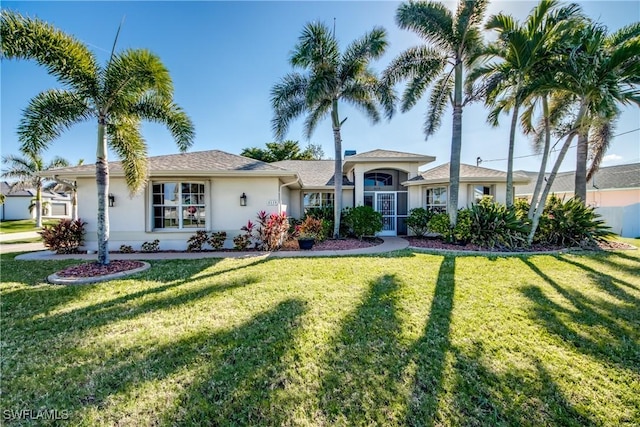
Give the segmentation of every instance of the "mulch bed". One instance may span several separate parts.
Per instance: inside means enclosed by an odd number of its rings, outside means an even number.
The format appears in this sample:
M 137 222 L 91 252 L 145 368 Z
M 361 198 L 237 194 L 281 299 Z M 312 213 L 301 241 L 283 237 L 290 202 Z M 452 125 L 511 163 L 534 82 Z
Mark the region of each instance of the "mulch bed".
M 80 278 L 97 277 L 133 270 L 141 267 L 145 264 L 139 261 L 125 260 L 113 260 L 107 265 L 102 265 L 96 262 L 88 263 L 69 267 L 56 273 L 59 277 L 71 278 L 75 277 Z
M 412 237 L 403 237 L 410 242 L 411 247 L 445 250 L 479 252 L 477 251 L 501 253 L 499 252 L 535 252 L 556 251 L 564 249 L 572 249 L 560 246 L 535 244 L 528 248 L 519 248 L 515 249 L 503 248 L 494 248 L 490 249 L 469 243 L 463 245 L 459 244 L 447 243 L 438 238 Z M 597 247 L 583 248 L 580 249 L 597 250 L 621 250 L 636 249 L 635 247 L 625 243 L 608 241 L 608 242 L 599 243 Z
M 347 238 L 345 239 L 328 239 L 321 242 L 316 242 L 310 251 L 341 250 L 345 250 L 365 248 L 379 245 L 384 241 L 379 238 L 365 238 L 361 240 L 354 238 Z M 288 240 L 283 246 L 281 250 L 286 251 L 300 251 L 297 240 Z

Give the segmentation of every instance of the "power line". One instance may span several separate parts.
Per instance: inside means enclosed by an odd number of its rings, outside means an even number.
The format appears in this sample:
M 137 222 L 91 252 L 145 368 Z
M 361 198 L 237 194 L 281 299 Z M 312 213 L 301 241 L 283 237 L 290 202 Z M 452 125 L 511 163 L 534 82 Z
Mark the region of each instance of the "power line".
M 483 160 L 479 156 L 477 159 L 477 166 L 481 163 L 489 162 L 504 161 L 508 160 L 508 158 Z M 610 138 L 613 138 L 634 132 L 639 131 L 640 129 L 640 128 L 636 128 L 613 136 Z M 539 156 L 539 154 L 529 154 L 531 155 L 526 155 L 513 157 L 514 160 L 517 159 L 532 157 Z M 559 150 L 553 148 L 549 151 L 554 152 L 558 151 Z M 568 149 L 577 147 L 575 146 L 577 145 L 571 145 Z

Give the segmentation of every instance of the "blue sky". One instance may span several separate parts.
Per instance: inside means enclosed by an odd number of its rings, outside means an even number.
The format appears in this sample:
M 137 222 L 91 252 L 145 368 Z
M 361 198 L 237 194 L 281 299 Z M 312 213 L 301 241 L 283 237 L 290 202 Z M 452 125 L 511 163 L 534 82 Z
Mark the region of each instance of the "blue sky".
M 260 146 L 274 140 L 270 123 L 272 116 L 269 100 L 270 88 L 291 69 L 287 58 L 306 22 L 323 21 L 331 26 L 336 19 L 336 33 L 342 47 L 378 25 L 387 29 L 390 45 L 387 54 L 373 66 L 380 71 L 400 52 L 421 42 L 413 33 L 397 28 L 394 19 L 397 2 L 105 2 L 4 2 L 2 7 L 45 20 L 89 45 L 103 65 L 108 57 L 119 24 L 124 20 L 117 45 L 118 50 L 129 48 L 147 48 L 158 55 L 170 71 L 174 82 L 176 100 L 193 119 L 196 129 L 196 140 L 190 151 L 217 149 L 237 154 L 245 147 Z M 427 103 L 427 96 L 411 112 L 399 113 L 390 121 L 373 125 L 358 112 L 345 106 L 341 107 L 341 115 L 347 118 L 342 130 L 343 148 L 362 152 L 378 148 L 433 155 L 438 159 L 428 167 L 448 162 L 450 154 L 451 112 L 447 111 L 440 130 L 426 141 L 421 128 Z M 1 68 L 1 154 L 18 154 L 16 130 L 22 111 L 32 97 L 43 90 L 60 86 L 43 69 L 31 62 L 3 60 Z M 486 122 L 487 111 L 478 104 L 466 107 L 463 116 L 463 138 L 462 161 L 474 165 L 478 156 L 484 160 L 482 166 L 505 170 L 507 153 L 508 117 L 504 116 L 498 129 L 491 128 Z M 615 134 L 630 132 L 613 139 L 604 166 L 640 161 L 640 112 L 636 106 L 623 109 Z M 63 156 L 73 163 L 81 158 L 87 163 L 95 162 L 96 126 L 92 121 L 75 126 L 51 144 L 44 157 Z M 612 31 L 640 19 L 640 1 L 580 1 L 586 14 L 597 19 Z M 334 157 L 333 138 L 329 121 L 322 122 L 309 142 L 304 139 L 301 119 L 291 127 L 286 139 L 299 140 L 302 147 L 310 142 L 321 145 L 327 157 Z M 172 154 L 178 151 L 168 132 L 160 125 L 146 124 L 143 129 L 150 155 Z M 522 136 L 517 139 L 516 158 L 515 169 L 537 170 L 540 159 L 532 154 L 529 140 Z M 491 2 L 489 14 L 505 11 L 522 20 L 536 3 L 512 0 Z M 561 170 L 572 170 L 576 151 L 570 150 Z M 448 2 L 451 9 L 456 3 Z

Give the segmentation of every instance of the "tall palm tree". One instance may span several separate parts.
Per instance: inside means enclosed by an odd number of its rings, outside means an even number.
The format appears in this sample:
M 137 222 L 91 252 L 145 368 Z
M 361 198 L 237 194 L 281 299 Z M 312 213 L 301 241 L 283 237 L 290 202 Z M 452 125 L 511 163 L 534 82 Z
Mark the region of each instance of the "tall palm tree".
M 494 126 L 498 126 L 499 117 L 502 112 L 512 111 L 508 148 L 508 156 L 506 198 L 507 205 L 511 205 L 514 199 L 513 186 L 513 160 L 518 119 L 520 107 L 527 97 L 538 97 L 542 94 L 525 90 L 529 82 L 535 79 L 553 51 L 551 48 L 570 28 L 572 20 L 578 16 L 580 8 L 574 4 L 560 8 L 558 0 L 542 0 L 530 13 L 524 23 L 520 24 L 509 15 L 501 14 L 490 16 L 485 29 L 494 30 L 498 33 L 498 40 L 488 46 L 482 57 L 497 59 L 495 61 L 474 69 L 469 75 L 468 79 L 471 83 L 479 78 L 483 78 L 486 95 L 486 104 L 494 106 L 487 120 Z
M 18 130 L 23 151 L 38 152 L 45 148 L 66 129 L 79 122 L 95 119 L 97 125 L 97 143 L 96 176 L 98 199 L 97 228 L 98 244 L 98 263 L 109 264 L 108 240 L 109 236 L 109 220 L 106 205 L 109 183 L 107 153 L 108 146 L 121 158 L 128 188 L 133 193 L 143 189 L 147 179 L 147 146 L 140 132 L 141 120 L 147 120 L 166 124 L 181 151 L 185 151 L 193 143 L 194 129 L 191 120 L 173 101 L 173 85 L 168 71 L 157 56 L 144 49 L 128 50 L 118 53 L 113 52 L 105 67 L 99 66 L 95 56 L 84 43 L 40 20 L 26 17 L 11 11 L 2 11 L 0 23 L 2 58 L 33 60 L 47 69 L 66 88 L 45 91 L 34 97 L 26 108 Z
M 606 27 L 586 22 L 574 30 L 574 46 L 567 61 L 556 76 L 563 84 L 563 90 L 575 97 L 576 103 L 585 108 L 578 136 L 576 163 L 575 188 L 575 197 L 586 200 L 586 181 L 597 170 L 610 142 L 612 124 L 619 115 L 619 104 L 628 104 L 633 103 L 640 106 L 640 22 L 633 23 L 611 34 L 607 34 Z M 591 166 L 587 167 L 588 157 L 592 157 Z
M 39 154 L 31 153 L 24 156 L 10 155 L 3 156 L 2 160 L 3 164 L 8 166 L 8 169 L 3 172 L 1 176 L 16 180 L 16 182 L 12 185 L 12 189 L 35 189 L 36 193 L 34 206 L 36 213 L 36 228 L 42 228 L 42 190 L 48 180 L 38 175 L 42 172 L 48 171 L 52 169 L 69 166 L 69 162 L 65 159 L 57 156 L 46 165 Z
M 379 106 L 383 107 L 389 119 L 393 113 L 394 96 L 390 89 L 381 85 L 376 75 L 369 67 L 371 61 L 382 56 L 387 46 L 385 29 L 377 28 L 352 42 L 341 54 L 336 36 L 323 23 L 309 23 L 304 28 L 290 58 L 290 65 L 303 71 L 289 73 L 271 89 L 271 101 L 274 112 L 272 124 L 276 138 L 281 140 L 288 131 L 291 121 L 302 115 L 306 115 L 305 126 L 305 134 L 309 139 L 320 121 L 330 116 L 333 132 L 335 149 L 334 176 L 334 238 L 339 236 L 340 216 L 342 209 L 342 149 L 341 128 L 347 118 L 341 120 L 338 107 L 341 102 L 348 103 L 366 114 L 374 124 L 380 121 Z
M 456 224 L 458 201 L 460 166 L 460 157 L 462 141 L 462 117 L 463 107 L 475 98 L 475 94 L 469 92 L 463 97 L 463 72 L 478 55 L 482 47 L 482 38 L 480 26 L 488 2 L 484 0 L 466 0 L 460 2 L 454 15 L 443 5 L 434 1 L 420 2 L 410 1 L 399 6 L 396 15 L 396 21 L 400 28 L 414 31 L 425 40 L 426 44 L 406 50 L 393 60 L 384 73 L 385 84 L 392 85 L 406 79 L 408 83 L 403 93 L 401 111 L 406 112 L 415 105 L 430 85 L 432 85 L 429 105 L 424 124 L 424 131 L 427 138 L 439 128 L 442 116 L 447 104 L 451 103 L 453 110 L 453 124 L 451 145 L 450 182 L 448 209 L 452 224 Z

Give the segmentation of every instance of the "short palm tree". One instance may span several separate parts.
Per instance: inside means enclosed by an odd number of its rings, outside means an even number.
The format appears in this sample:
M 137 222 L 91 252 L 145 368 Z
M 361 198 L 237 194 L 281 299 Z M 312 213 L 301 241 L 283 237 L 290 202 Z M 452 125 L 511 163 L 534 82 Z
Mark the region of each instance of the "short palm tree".
M 381 57 L 387 47 L 386 32 L 381 28 L 376 28 L 353 42 L 341 54 L 336 36 L 323 23 L 309 23 L 304 28 L 290 58 L 290 64 L 295 68 L 299 68 L 303 72 L 293 72 L 287 75 L 271 89 L 271 99 L 274 115 L 272 122 L 274 133 L 277 139 L 283 139 L 289 128 L 291 121 L 300 116 L 306 115 L 305 126 L 306 137 L 310 138 L 320 121 L 330 116 L 333 132 L 335 149 L 334 180 L 334 236 L 339 237 L 340 219 L 342 208 L 342 149 L 341 128 L 346 119 L 340 119 L 338 106 L 341 102 L 349 104 L 359 109 L 370 118 L 373 123 L 379 122 L 380 118 L 379 106 L 383 107 L 388 118 L 392 116 L 394 99 L 392 91 L 381 85 L 376 75 L 370 68 L 370 62 Z
M 43 207 L 42 200 L 42 190 L 47 183 L 46 179 L 38 174 L 52 169 L 69 166 L 69 162 L 65 159 L 57 156 L 46 165 L 41 157 L 37 154 L 28 154 L 24 156 L 11 155 L 3 156 L 2 163 L 8 167 L 2 174 L 3 177 L 16 180 L 12 185 L 12 189 L 35 189 L 36 195 L 30 210 L 35 209 L 36 215 L 36 227 L 42 228 L 42 211 Z
M 412 108 L 422 96 L 428 87 L 432 85 L 428 109 L 424 125 L 424 131 L 427 138 L 439 128 L 443 112 L 449 102 L 453 108 L 453 124 L 451 144 L 450 179 L 448 210 L 452 224 L 456 224 L 458 203 L 461 145 L 462 147 L 462 117 L 463 107 L 475 98 L 474 94 L 469 92 L 463 97 L 463 72 L 478 55 L 483 46 L 480 26 L 488 2 L 484 0 L 459 1 L 458 7 L 454 15 L 443 4 L 432 1 L 422 2 L 410 1 L 399 6 L 396 15 L 396 20 L 400 28 L 412 30 L 425 40 L 425 45 L 411 48 L 403 52 L 389 65 L 384 74 L 385 84 L 393 85 L 403 80 L 408 80 L 403 96 L 401 110 L 405 112 Z
M 193 142 L 194 130 L 191 120 L 173 101 L 173 85 L 168 71 L 157 56 L 144 49 L 126 50 L 120 53 L 113 52 L 107 64 L 100 68 L 95 56 L 84 44 L 41 20 L 33 19 L 5 10 L 1 14 L 0 27 L 2 58 L 34 60 L 59 80 L 65 88 L 42 92 L 32 99 L 25 111 L 18 132 L 23 151 L 38 152 L 45 148 L 65 130 L 78 122 L 95 119 L 97 126 L 97 146 L 96 175 L 98 199 L 97 227 L 98 247 L 98 263 L 109 264 L 108 238 L 109 234 L 109 221 L 106 206 L 109 183 L 108 172 L 107 147 L 111 148 L 121 159 L 128 187 L 132 194 L 142 189 L 147 181 L 147 146 L 140 132 L 141 120 L 147 120 L 166 124 L 181 151 L 185 151 Z
M 493 126 L 498 126 L 500 113 L 512 111 L 508 148 L 506 200 L 508 206 L 512 204 L 514 199 L 513 186 L 513 160 L 518 119 L 520 107 L 527 98 L 540 97 L 543 93 L 527 91 L 527 84 L 536 78 L 541 69 L 549 70 L 545 65 L 553 51 L 552 47 L 571 26 L 572 18 L 578 17 L 579 7 L 574 4 L 560 8 L 558 0 L 542 0 L 531 12 L 523 24 L 519 23 L 509 15 L 501 14 L 491 16 L 486 25 L 486 29 L 495 30 L 498 34 L 498 40 L 488 45 L 482 56 L 497 60 L 471 70 L 468 79 L 471 83 L 480 78 L 484 81 L 484 90 L 486 94 L 486 104 L 494 107 L 489 115 L 488 120 Z

